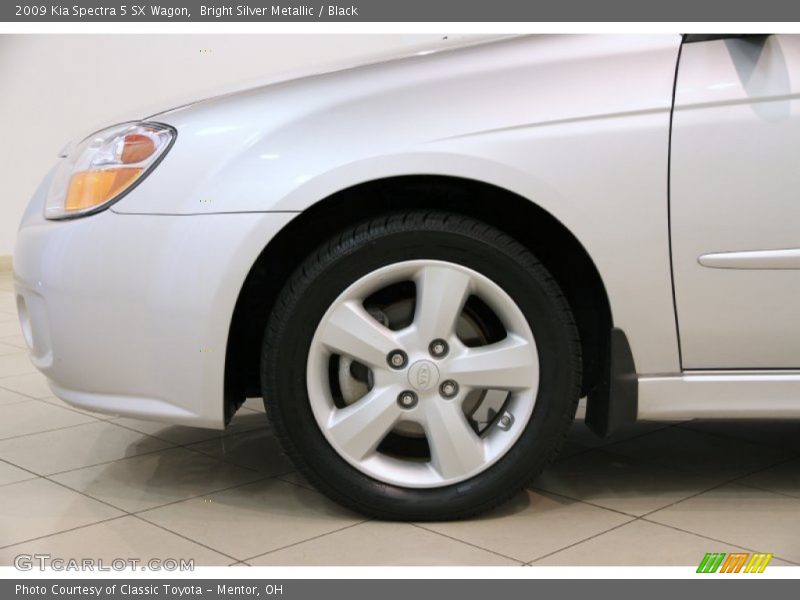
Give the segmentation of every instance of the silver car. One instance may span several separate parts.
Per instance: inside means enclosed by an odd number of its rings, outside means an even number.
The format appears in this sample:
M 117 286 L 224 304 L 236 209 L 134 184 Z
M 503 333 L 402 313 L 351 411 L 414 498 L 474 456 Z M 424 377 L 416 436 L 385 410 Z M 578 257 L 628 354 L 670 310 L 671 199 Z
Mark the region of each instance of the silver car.
M 262 397 L 283 447 L 310 481 L 331 498 L 367 514 L 390 519 L 462 518 L 489 509 L 515 494 L 556 456 L 582 397 L 587 397 L 586 422 L 601 436 L 641 419 L 800 417 L 800 168 L 800 39 L 794 36 L 650 36 L 540 36 L 516 38 L 302 78 L 199 102 L 106 128 L 70 145 L 32 200 L 22 223 L 14 259 L 17 305 L 31 356 L 59 397 L 82 409 L 222 429 L 247 397 Z

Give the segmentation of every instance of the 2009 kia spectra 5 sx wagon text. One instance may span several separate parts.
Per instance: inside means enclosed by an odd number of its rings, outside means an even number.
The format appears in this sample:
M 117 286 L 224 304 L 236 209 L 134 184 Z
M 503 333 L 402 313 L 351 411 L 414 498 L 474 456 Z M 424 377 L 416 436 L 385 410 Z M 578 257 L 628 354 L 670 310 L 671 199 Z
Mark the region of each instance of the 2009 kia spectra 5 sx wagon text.
M 333 499 L 372 516 L 401 519 L 437 519 L 470 516 L 506 500 L 540 472 L 558 451 L 581 397 L 588 396 L 586 421 L 601 436 L 639 418 L 800 418 L 800 201 L 800 38 L 793 36 L 547 36 L 515 38 L 297 79 L 212 99 L 104 129 L 68 147 L 36 193 L 23 219 L 13 262 L 19 317 L 34 361 L 61 399 L 88 410 L 222 429 L 246 397 L 262 397 L 281 443 L 308 479 Z

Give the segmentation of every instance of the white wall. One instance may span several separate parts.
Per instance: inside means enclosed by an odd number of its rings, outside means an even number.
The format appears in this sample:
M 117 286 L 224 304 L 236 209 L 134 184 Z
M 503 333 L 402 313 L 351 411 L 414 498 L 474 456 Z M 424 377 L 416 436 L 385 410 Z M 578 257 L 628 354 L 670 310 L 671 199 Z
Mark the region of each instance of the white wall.
M 55 160 L 56 154 L 68 140 L 121 120 L 148 116 L 156 111 L 210 95 L 227 86 L 241 87 L 295 70 L 323 69 L 342 62 L 377 58 L 401 51 L 462 43 L 478 36 L 450 36 L 445 40 L 443 35 L 176 35 L 0 35 L 0 183 L 0 256 L 11 255 L 19 220 L 31 194 Z

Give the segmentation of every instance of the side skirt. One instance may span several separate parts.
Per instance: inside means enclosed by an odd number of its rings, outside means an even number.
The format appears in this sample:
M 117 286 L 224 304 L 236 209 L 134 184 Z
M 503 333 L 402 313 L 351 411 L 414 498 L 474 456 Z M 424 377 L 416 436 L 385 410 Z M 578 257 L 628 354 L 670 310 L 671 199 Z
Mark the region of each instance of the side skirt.
M 656 376 L 638 376 L 638 407 L 637 418 L 643 420 L 677 420 L 697 418 L 724 419 L 800 419 L 800 371 L 691 371 L 678 375 Z

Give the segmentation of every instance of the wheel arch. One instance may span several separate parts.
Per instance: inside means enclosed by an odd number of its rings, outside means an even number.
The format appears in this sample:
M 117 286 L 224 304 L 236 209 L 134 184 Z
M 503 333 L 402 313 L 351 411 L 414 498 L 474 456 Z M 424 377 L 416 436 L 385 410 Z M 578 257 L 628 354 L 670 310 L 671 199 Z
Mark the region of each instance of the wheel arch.
M 239 294 L 231 321 L 227 345 L 225 371 L 225 417 L 227 422 L 247 396 L 260 396 L 259 363 L 262 338 L 268 317 L 283 285 L 294 270 L 318 243 L 360 220 L 386 213 L 413 209 L 444 210 L 476 218 L 501 229 L 528 247 L 550 272 L 561 287 L 574 314 L 580 335 L 583 360 L 583 395 L 590 393 L 590 406 L 599 413 L 608 410 L 608 387 L 611 335 L 613 324 L 611 306 L 603 281 L 591 257 L 575 235 L 550 213 L 528 199 L 498 186 L 467 178 L 436 175 L 404 175 L 378 179 L 348 187 L 321 200 L 300 214 L 269 242 L 254 262 Z

